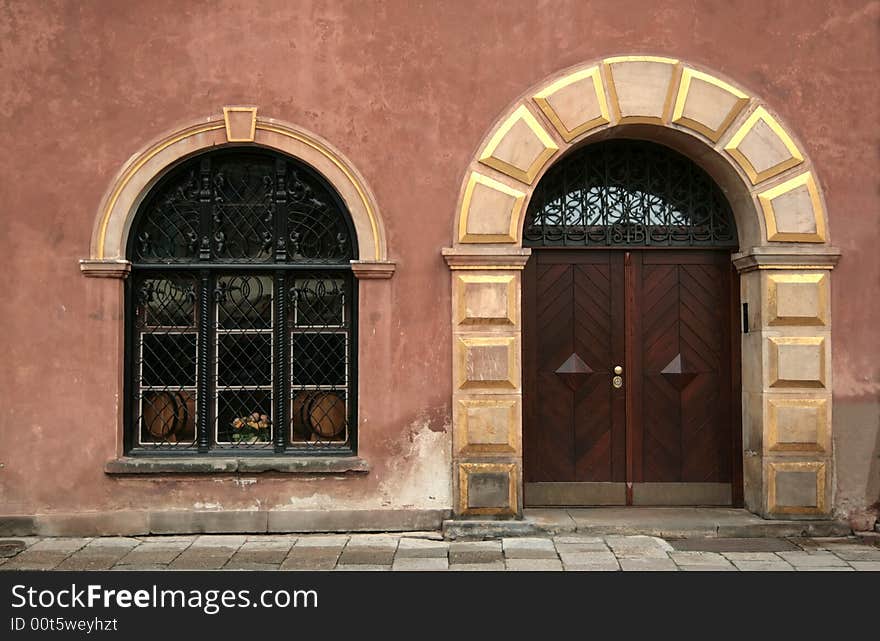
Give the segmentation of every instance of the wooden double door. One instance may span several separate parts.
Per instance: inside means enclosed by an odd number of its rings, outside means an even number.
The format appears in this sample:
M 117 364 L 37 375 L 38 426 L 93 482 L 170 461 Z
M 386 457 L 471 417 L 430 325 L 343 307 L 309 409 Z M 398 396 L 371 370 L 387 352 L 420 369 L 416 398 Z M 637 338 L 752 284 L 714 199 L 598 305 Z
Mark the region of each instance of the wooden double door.
M 738 505 L 741 501 L 739 357 L 738 294 L 728 251 L 680 250 L 584 250 L 536 249 L 525 268 L 523 286 L 524 481 L 526 505 Z

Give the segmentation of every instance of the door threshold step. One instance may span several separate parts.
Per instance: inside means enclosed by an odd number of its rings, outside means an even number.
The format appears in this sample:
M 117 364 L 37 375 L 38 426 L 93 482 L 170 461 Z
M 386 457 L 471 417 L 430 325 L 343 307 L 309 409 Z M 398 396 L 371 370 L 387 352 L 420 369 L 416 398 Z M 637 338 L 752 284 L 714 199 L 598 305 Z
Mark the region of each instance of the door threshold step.
M 444 520 L 442 529 L 446 539 L 484 539 L 525 536 L 550 536 L 576 533 L 587 536 L 625 535 L 645 535 L 671 539 L 690 538 L 828 537 L 849 535 L 853 532 L 847 523 L 831 520 L 775 520 L 762 518 L 744 509 L 726 508 L 676 507 L 596 507 L 592 508 L 526 508 L 522 520 L 464 519 Z

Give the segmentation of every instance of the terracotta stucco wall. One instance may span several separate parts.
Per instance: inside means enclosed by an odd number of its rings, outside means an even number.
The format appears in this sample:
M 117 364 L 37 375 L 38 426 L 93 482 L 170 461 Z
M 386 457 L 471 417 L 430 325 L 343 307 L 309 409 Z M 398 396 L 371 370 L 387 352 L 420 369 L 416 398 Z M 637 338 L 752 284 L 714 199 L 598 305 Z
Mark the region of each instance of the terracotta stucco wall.
M 0 108 L 5 142 L 0 161 L 2 286 L 5 312 L 0 319 L 4 363 L 0 371 L 0 513 L 20 513 L 148 507 L 405 506 L 446 507 L 451 504 L 449 449 L 451 381 L 449 277 L 439 249 L 452 243 L 454 208 L 465 169 L 481 139 L 497 117 L 522 91 L 562 68 L 611 54 L 647 52 L 671 56 L 717 70 L 766 101 L 800 138 L 813 161 L 827 201 L 832 243 L 844 251 L 833 277 L 836 512 L 862 509 L 880 498 L 880 388 L 878 384 L 880 259 L 877 122 L 880 117 L 878 2 L 669 3 L 661 7 L 641 0 L 596 2 L 188 2 L 156 0 L 148 3 L 0 2 Z M 353 479 L 168 480 L 107 478 L 102 465 L 116 453 L 121 311 L 118 281 L 82 278 L 76 260 L 86 256 L 99 201 L 121 164 L 148 142 L 179 125 L 236 103 L 259 104 L 261 114 L 295 123 L 322 135 L 346 154 L 373 188 L 387 227 L 389 256 L 399 267 L 391 281 L 364 282 L 362 368 L 371 373 L 378 394 L 361 398 L 361 453 L 374 467 L 369 476 Z

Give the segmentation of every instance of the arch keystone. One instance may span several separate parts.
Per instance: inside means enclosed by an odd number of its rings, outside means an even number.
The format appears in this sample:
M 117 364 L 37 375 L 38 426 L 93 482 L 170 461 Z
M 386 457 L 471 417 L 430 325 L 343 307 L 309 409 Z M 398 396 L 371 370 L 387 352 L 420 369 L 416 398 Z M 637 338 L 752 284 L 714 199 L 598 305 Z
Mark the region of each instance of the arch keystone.
M 605 59 L 603 62 L 607 69 L 609 81 L 609 89 L 613 111 L 620 123 L 645 123 L 660 124 L 667 121 L 670 110 L 678 65 L 678 60 L 669 58 L 650 56 L 624 56 Z
M 738 89 L 708 74 L 689 68 L 684 68 L 671 118 L 673 122 L 694 130 L 704 135 L 715 143 L 749 102 L 749 97 Z
M 739 165 L 754 185 L 777 175 L 802 163 L 805 159 L 792 139 L 777 121 L 764 107 L 760 106 L 747 119 L 728 142 L 725 149 Z
M 491 138 L 480 155 L 479 162 L 526 184 L 531 184 L 544 165 L 558 150 L 558 146 L 533 115 L 524 105 L 520 105 L 502 124 Z
M 563 77 L 546 87 L 534 95 L 533 99 L 565 141 L 569 142 L 586 131 L 610 122 L 610 114 L 598 65 Z
M 225 129 L 228 142 L 253 142 L 255 137 L 257 114 L 257 106 L 224 106 L 223 109 Z

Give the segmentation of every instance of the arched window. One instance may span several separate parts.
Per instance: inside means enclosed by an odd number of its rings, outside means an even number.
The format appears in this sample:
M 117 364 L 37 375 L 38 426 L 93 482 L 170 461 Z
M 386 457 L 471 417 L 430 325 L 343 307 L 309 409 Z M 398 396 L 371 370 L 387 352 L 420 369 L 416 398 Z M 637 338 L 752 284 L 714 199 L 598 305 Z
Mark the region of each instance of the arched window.
M 133 222 L 128 248 L 132 269 L 127 291 L 127 371 L 126 448 L 128 452 L 210 453 L 355 452 L 356 292 L 349 260 L 357 257 L 356 236 L 343 201 L 325 179 L 300 161 L 265 149 L 237 148 L 207 153 L 188 159 L 167 173 L 147 195 Z
M 523 236 L 523 245 L 532 247 L 553 246 L 693 246 L 736 247 L 738 243 L 736 227 L 730 206 L 720 189 L 708 174 L 686 157 L 662 145 L 634 140 L 613 140 L 587 146 L 576 151 L 550 169 L 537 186 L 528 209 Z

